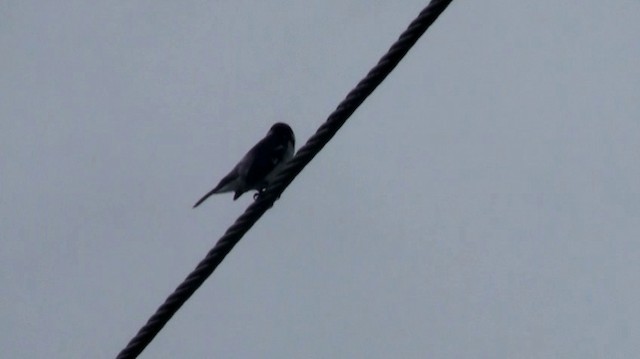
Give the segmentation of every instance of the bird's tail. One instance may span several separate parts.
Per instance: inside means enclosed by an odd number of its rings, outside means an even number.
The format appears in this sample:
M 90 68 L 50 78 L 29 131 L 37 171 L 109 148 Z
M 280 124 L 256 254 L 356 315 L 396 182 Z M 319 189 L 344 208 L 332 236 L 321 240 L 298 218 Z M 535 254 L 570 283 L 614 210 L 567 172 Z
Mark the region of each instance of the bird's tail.
M 199 200 L 194 204 L 193 208 L 195 208 L 197 207 L 208 198 L 212 195 L 218 193 L 219 189 L 220 188 L 216 187 L 206 194 Z

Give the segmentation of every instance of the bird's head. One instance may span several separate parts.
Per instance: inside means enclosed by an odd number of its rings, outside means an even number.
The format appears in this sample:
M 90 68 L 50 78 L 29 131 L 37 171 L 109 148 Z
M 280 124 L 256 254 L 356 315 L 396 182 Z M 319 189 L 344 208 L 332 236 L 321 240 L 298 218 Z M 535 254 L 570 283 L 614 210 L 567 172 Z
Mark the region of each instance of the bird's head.
M 284 139 L 289 140 L 294 144 L 295 144 L 295 137 L 293 132 L 291 128 L 288 124 L 280 122 L 273 124 L 269 131 L 269 134 L 277 136 Z

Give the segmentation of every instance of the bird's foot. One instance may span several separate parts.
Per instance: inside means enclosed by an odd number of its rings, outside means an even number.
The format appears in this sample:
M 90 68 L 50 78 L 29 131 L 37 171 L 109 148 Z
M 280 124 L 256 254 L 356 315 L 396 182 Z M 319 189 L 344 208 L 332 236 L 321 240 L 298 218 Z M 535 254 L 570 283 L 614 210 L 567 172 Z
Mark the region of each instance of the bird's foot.
M 266 186 L 265 188 L 260 189 L 255 193 L 253 197 L 254 201 L 258 199 L 266 190 Z

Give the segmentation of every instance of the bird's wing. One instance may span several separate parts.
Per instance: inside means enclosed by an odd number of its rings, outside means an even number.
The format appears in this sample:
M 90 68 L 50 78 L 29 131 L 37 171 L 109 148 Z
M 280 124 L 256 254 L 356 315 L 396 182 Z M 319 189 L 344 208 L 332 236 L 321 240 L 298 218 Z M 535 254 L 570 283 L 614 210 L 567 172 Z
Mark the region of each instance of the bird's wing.
M 265 178 L 278 166 L 286 156 L 288 144 L 286 143 L 278 143 L 277 139 L 269 138 L 265 138 L 254 147 L 255 151 L 252 151 L 254 155 L 251 159 L 251 165 L 247 167 L 246 178 L 247 186 L 251 188 L 260 187 Z

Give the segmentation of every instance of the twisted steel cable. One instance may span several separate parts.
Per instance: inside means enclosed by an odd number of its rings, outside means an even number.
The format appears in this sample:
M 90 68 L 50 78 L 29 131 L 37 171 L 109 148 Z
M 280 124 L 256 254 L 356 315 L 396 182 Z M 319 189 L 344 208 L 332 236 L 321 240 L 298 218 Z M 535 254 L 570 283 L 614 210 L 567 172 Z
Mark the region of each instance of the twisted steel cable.
M 212 273 L 243 236 L 274 203 L 293 180 L 330 140 L 353 113 L 391 72 L 421 36 L 453 0 L 432 0 L 402 34 L 389 50 L 338 106 L 317 131 L 287 164 L 274 181 L 272 185 L 254 201 L 225 233 L 197 266 L 156 311 L 130 342 L 118 355 L 116 359 L 136 358 L 153 339 L 177 311 L 204 282 Z

